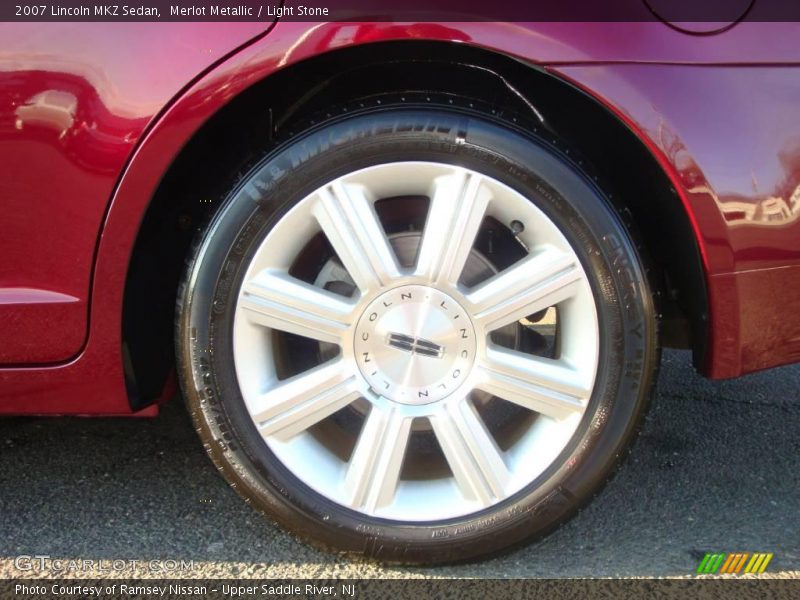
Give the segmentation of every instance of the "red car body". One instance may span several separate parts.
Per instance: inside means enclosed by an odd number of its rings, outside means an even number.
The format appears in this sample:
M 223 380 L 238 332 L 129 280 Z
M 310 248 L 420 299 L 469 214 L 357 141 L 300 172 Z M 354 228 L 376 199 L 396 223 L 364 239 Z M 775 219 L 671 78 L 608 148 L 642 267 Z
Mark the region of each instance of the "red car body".
M 523 61 L 584 91 L 637 136 L 671 182 L 702 259 L 705 322 L 693 339 L 699 368 L 707 377 L 724 378 L 800 360 L 800 44 L 800 26 L 792 23 L 742 23 L 716 35 L 688 35 L 661 23 L 279 23 L 150 23 L 108 24 L 22 23 L 0 25 L 0 207 L 0 414 L 153 415 L 158 404 L 131 404 L 127 393 L 122 318 L 128 270 L 141 223 L 162 179 L 193 136 L 226 104 L 253 85 L 267 85 L 276 74 L 317 57 L 388 42 L 458 44 Z M 168 381 L 159 397 L 166 398 L 172 390 Z

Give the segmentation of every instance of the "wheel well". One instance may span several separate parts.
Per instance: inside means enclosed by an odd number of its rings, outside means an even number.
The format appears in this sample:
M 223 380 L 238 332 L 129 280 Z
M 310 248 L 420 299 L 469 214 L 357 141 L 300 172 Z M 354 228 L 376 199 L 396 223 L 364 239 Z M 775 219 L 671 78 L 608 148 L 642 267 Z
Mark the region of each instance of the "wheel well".
M 259 150 L 291 135 L 292 126 L 325 109 L 381 93 L 428 92 L 475 99 L 496 106 L 506 117 L 543 125 L 544 130 L 553 131 L 602 177 L 602 185 L 611 191 L 623 222 L 635 230 L 652 265 L 651 275 L 655 292 L 660 296 L 663 345 L 693 348 L 696 366 L 702 364 L 706 338 L 707 302 L 704 273 L 697 244 L 687 215 L 669 179 L 637 136 L 599 103 L 576 88 L 541 69 L 506 56 L 460 44 L 406 41 L 386 42 L 339 50 L 291 66 L 250 87 L 217 113 L 190 140 L 165 175 L 142 221 L 128 270 L 123 311 L 123 337 L 126 374 L 133 408 L 141 408 L 158 398 L 172 369 L 174 304 L 184 264 L 194 238 L 222 200 L 231 183 L 244 174 Z

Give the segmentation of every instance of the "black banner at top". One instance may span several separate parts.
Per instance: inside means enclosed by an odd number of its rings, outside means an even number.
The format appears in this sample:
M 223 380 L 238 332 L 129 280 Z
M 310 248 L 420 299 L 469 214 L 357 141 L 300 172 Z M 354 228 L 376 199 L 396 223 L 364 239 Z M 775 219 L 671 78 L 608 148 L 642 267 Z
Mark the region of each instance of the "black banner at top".
M 674 23 L 708 22 L 719 23 L 721 27 L 739 21 L 800 21 L 800 0 L 513 0 L 503 1 L 481 0 L 142 0 L 132 0 L 127 3 L 99 0 L 4 0 L 0 5 L 0 21 L 14 22 L 57 21 L 88 22 L 177 22 L 198 21 L 217 22 L 258 21 L 269 22 L 279 19 L 293 21 L 387 21 L 407 22 L 504 21 L 572 22 L 576 21 L 607 22 L 666 21 Z

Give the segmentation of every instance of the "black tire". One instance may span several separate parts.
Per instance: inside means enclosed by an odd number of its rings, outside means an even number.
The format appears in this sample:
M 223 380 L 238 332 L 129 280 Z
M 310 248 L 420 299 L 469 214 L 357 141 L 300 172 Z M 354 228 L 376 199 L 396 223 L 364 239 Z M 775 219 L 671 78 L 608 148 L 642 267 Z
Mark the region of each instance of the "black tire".
M 576 513 L 607 482 L 636 432 L 647 405 L 658 362 L 657 318 L 642 259 L 607 197 L 586 173 L 555 147 L 532 134 L 484 115 L 435 106 L 388 106 L 339 116 L 317 125 L 267 153 L 233 189 L 205 231 L 189 264 L 178 304 L 176 342 L 179 375 L 186 401 L 206 450 L 221 473 L 246 501 L 302 539 L 326 549 L 394 562 L 428 564 L 461 561 L 493 554 L 548 532 Z M 366 516 L 328 500 L 302 483 L 274 456 L 258 434 L 244 406 L 233 365 L 231 331 L 236 293 L 253 250 L 286 211 L 313 189 L 343 173 L 374 164 L 404 159 L 439 161 L 464 165 L 500 180 L 535 201 L 573 245 L 591 282 L 600 323 L 600 360 L 595 387 L 581 425 L 563 453 L 538 479 L 505 501 L 471 515 L 442 522 L 400 523 Z M 264 193 L 258 202 L 248 190 L 256 188 Z

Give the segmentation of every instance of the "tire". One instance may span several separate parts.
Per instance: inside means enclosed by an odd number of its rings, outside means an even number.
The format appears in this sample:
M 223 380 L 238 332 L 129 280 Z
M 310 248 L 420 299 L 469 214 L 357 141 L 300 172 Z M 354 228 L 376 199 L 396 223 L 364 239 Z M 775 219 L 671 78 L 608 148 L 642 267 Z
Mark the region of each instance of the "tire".
M 603 487 L 635 434 L 647 405 L 658 362 L 657 318 L 641 257 L 606 196 L 581 167 L 544 140 L 500 120 L 451 107 L 384 105 L 322 121 L 265 154 L 235 186 L 203 233 L 190 260 L 178 304 L 176 343 L 179 379 L 199 435 L 218 470 L 247 502 L 300 538 L 325 549 L 406 564 L 437 564 L 489 556 L 548 532 L 571 516 Z

